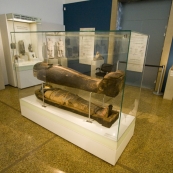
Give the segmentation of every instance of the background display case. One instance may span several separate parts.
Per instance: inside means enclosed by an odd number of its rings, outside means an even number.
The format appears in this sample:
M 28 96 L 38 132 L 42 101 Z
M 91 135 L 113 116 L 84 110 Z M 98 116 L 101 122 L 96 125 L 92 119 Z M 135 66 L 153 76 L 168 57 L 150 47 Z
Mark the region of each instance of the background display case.
M 4 51 L 4 58 L 2 66 L 3 68 L 3 74 L 5 78 L 5 85 L 9 84 L 15 87 L 18 85 L 19 88 L 23 88 L 31 86 L 30 84 L 25 81 L 27 80 L 22 80 L 23 75 L 26 79 L 26 75 L 31 78 L 34 81 L 34 78 L 32 78 L 31 71 L 29 71 L 29 67 L 30 68 L 32 69 L 34 62 L 26 63 L 26 59 L 32 59 L 33 54 L 35 54 L 34 49 L 31 55 L 30 51 L 28 49 L 29 44 L 33 46 L 34 48 L 34 43 L 38 42 L 37 41 L 35 36 L 29 34 L 30 31 L 38 31 L 41 25 L 41 20 L 40 18 L 19 14 L 10 13 L 8 14 L 1 14 L 0 16 L 0 20 L 1 26 L 0 26 L 2 38 L 2 42 Z M 21 64 L 21 67 L 18 66 L 15 61 L 14 52 L 17 52 L 18 56 L 20 56 L 21 61 L 25 62 L 25 63 Z M 18 34 L 15 38 L 15 34 L 12 35 L 9 33 L 14 32 L 25 32 L 23 31 L 29 32 L 25 35 L 25 39 L 21 34 Z M 18 75 L 22 76 L 21 77 L 21 81 L 17 81 L 16 75 L 15 70 L 16 72 L 16 65 L 18 70 L 17 76 Z M 23 53 L 19 52 L 19 47 L 23 47 Z M 32 84 L 38 84 L 39 81 L 35 80 L 36 81 Z M 35 56 L 33 59 L 36 58 Z
M 134 133 L 135 123 L 140 96 L 141 86 L 143 73 L 148 40 L 148 36 L 146 35 L 129 31 L 89 32 L 63 32 L 59 31 L 45 32 L 12 32 L 11 35 L 12 40 L 15 33 L 15 39 L 19 38 L 27 41 L 27 36 L 29 33 L 32 38 L 36 38 L 33 45 L 35 55 L 39 61 L 33 67 L 33 76 L 41 83 L 25 89 L 19 88 L 19 92 L 21 111 L 22 115 L 78 146 L 113 165 L 115 164 Z M 22 63 L 29 63 L 36 60 L 31 59 L 22 61 L 18 51 L 14 51 L 14 57 L 16 57 L 16 74 L 19 82 L 21 77 L 18 73 L 18 67 L 22 67 Z M 105 74 L 98 77 L 98 71 Z M 106 69 L 103 73 L 102 69 Z

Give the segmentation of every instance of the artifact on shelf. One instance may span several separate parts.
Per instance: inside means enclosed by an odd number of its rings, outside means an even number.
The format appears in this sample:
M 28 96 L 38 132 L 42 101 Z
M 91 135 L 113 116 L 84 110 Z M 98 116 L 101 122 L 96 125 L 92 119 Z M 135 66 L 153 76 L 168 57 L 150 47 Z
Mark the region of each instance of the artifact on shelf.
M 94 56 L 94 61 L 101 60 L 103 60 L 104 59 L 102 55 L 97 51 L 95 57 Z
M 14 58 L 14 62 L 18 62 L 18 61 L 20 57 L 19 55 L 15 55 Z
M 82 98 L 77 95 L 61 89 L 57 88 L 46 87 L 44 90 L 44 92 L 42 92 L 42 89 L 39 89 L 35 91 L 35 94 L 38 99 L 42 100 L 44 94 L 44 102 L 57 107 L 63 109 L 76 113 L 77 113 L 83 116 L 88 117 L 90 111 L 90 118 L 94 119 L 95 120 L 99 123 L 108 128 L 117 120 L 119 116 L 119 112 L 114 110 L 112 110 L 112 105 L 110 105 L 107 107 L 102 107 L 95 104 L 91 103 L 89 108 L 89 106 L 88 101 Z
M 32 44 L 29 44 L 28 47 L 29 52 L 33 52 Z
M 25 55 L 25 48 L 23 40 L 21 40 L 18 42 L 19 52 L 20 54 Z
M 10 45 L 11 49 L 16 49 L 16 43 L 11 43 Z
M 51 38 L 48 38 L 47 41 L 47 48 L 48 58 L 53 58 L 53 51 L 54 47 L 53 42 Z
M 43 62 L 39 62 L 34 65 L 33 70 L 34 76 L 38 79 L 43 81 L 66 86 L 81 89 L 87 91 L 101 94 L 105 94 L 107 96 L 114 97 L 118 95 L 122 88 L 123 87 L 125 74 L 121 71 L 119 70 L 115 72 L 111 72 L 105 75 L 103 79 L 99 79 L 90 77 L 74 70 L 69 68 L 56 65 L 50 65 L 47 63 Z

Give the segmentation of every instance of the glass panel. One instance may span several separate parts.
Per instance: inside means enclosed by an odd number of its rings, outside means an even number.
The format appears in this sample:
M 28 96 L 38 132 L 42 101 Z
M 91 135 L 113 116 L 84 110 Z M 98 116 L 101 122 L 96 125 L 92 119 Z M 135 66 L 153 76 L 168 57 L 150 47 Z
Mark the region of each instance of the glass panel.
M 140 96 L 141 88 L 143 77 L 143 73 L 145 66 L 145 61 L 147 50 L 148 43 L 149 39 L 147 35 L 142 34 L 134 32 L 131 32 L 131 36 L 130 41 L 128 56 L 128 63 L 126 60 L 125 62 L 123 58 L 120 58 L 117 65 L 118 65 L 118 69 L 122 69 L 126 68 L 126 75 L 125 84 L 123 92 L 124 92 L 122 101 L 121 114 L 121 119 L 119 125 L 119 131 L 118 138 L 119 138 L 125 133 L 127 128 L 131 128 L 128 126 L 134 126 L 135 120 L 136 115 L 137 117 L 137 112 Z
M 45 106 L 46 110 L 54 113 L 68 121 L 89 131 L 106 138 L 117 141 L 134 121 L 136 115 L 139 98 L 140 88 L 142 80 L 143 64 L 145 61 L 145 54 L 146 48 L 142 41 L 143 35 L 135 35 L 129 31 L 115 31 L 103 32 L 95 31 L 89 32 L 85 31 L 81 32 L 68 32 L 54 31 L 40 32 L 11 32 L 11 39 L 16 45 L 16 49 L 13 49 L 14 64 L 16 71 L 16 75 L 19 91 L 20 100 L 24 99 L 35 106 Z M 136 46 L 138 42 L 140 45 Z M 22 52 L 24 48 L 24 53 Z

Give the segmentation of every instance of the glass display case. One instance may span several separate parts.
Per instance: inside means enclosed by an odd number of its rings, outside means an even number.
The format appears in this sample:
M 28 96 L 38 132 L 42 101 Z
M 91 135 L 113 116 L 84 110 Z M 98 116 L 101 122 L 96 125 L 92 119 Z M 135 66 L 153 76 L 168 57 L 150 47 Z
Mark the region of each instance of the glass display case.
M 59 31 L 45 32 L 11 32 L 11 36 L 12 42 L 16 43 L 16 49 L 12 52 L 15 62 L 17 81 L 20 82 L 22 78 L 31 83 L 31 87 L 23 89 L 19 88 L 19 92 L 21 111 L 22 115 L 26 117 L 51 131 L 69 141 L 113 165 L 114 165 L 123 151 L 132 136 L 134 131 L 135 123 L 140 96 L 141 86 L 148 40 L 148 36 L 146 35 L 129 31 L 118 31 L 100 32 L 96 31 L 84 32 L 63 32 Z M 18 74 L 18 69 L 23 67 L 23 64 L 28 64 L 35 62 L 32 71 L 33 75 L 40 83 L 36 85 L 32 85 L 32 80 L 28 79 L 27 75 L 22 76 Z M 19 44 L 19 40 L 23 41 L 24 45 L 28 47 L 28 54 L 22 50 L 23 46 Z M 34 40 L 32 46 L 28 40 L 28 34 Z

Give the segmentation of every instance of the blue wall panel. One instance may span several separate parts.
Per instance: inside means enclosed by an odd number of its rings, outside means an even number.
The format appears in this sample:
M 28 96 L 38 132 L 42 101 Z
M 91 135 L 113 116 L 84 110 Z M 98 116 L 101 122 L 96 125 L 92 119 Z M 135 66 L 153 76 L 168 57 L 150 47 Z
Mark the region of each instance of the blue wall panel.
M 79 31 L 81 27 L 82 28 L 95 28 L 95 30 L 100 31 L 109 31 L 110 29 L 110 24 L 112 0 L 92 0 L 88 1 L 78 2 L 76 3 L 64 4 L 64 20 L 65 30 L 68 31 Z M 76 70 L 81 72 L 82 73 L 90 75 L 89 73 L 91 68 L 90 65 L 87 65 L 79 63 L 79 59 L 75 61 L 68 61 L 68 67 L 69 67 Z
M 92 1 L 76 2 L 78 3 L 65 4 L 64 7 L 67 10 L 64 10 L 64 24 L 67 32 L 68 31 L 79 31 L 81 27 L 82 28 L 95 28 L 95 30 L 110 30 L 110 24 L 111 10 L 112 0 L 90 0 Z

